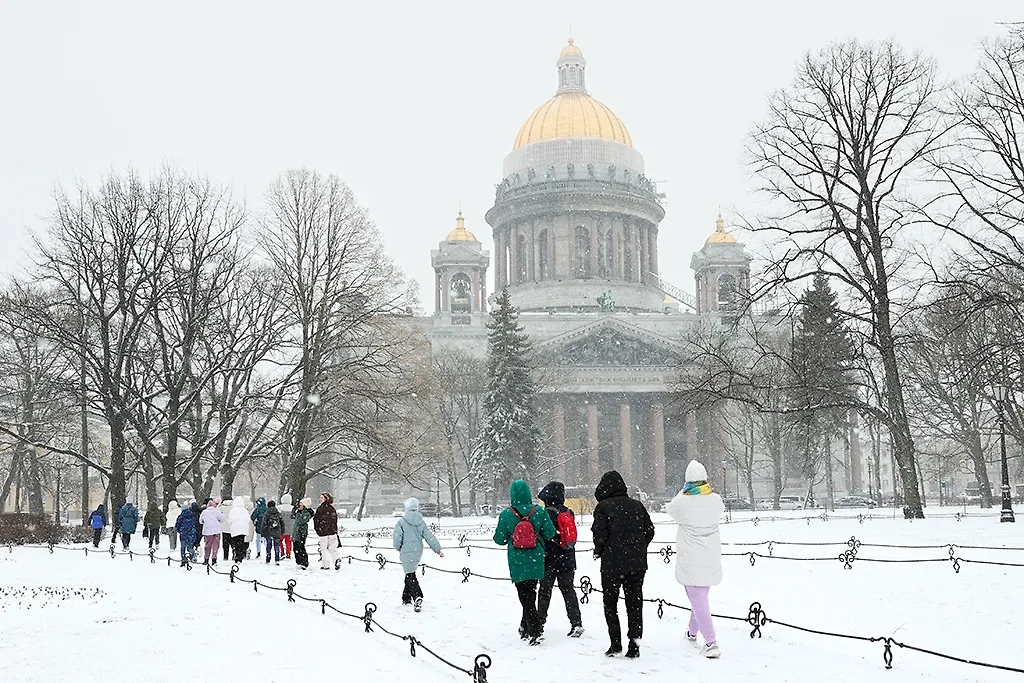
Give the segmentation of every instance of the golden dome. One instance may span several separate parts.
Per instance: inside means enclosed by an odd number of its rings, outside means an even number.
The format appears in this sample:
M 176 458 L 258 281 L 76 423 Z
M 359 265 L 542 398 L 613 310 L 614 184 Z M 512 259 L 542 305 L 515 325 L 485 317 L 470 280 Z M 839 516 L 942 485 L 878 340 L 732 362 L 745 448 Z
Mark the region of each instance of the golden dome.
M 464 221 L 461 210 L 458 213 L 456 228 L 446 235 L 445 241 L 451 242 L 456 241 L 469 241 L 476 242 L 477 240 L 473 234 L 465 228 Z
M 576 56 L 583 57 L 583 53 L 579 48 L 574 45 L 574 40 L 571 36 L 568 40 L 568 44 L 562 49 L 560 53 L 560 57 L 570 56 Z
M 567 137 L 590 137 L 616 141 L 632 147 L 632 140 L 623 122 L 607 107 L 584 92 L 567 92 L 556 96 L 544 103 L 533 112 L 522 126 L 516 138 L 513 150 L 537 141 Z
M 725 222 L 720 214 L 719 215 L 716 224 L 716 230 L 707 239 L 705 244 L 721 244 L 736 243 L 737 241 L 735 237 L 734 237 L 725 230 Z

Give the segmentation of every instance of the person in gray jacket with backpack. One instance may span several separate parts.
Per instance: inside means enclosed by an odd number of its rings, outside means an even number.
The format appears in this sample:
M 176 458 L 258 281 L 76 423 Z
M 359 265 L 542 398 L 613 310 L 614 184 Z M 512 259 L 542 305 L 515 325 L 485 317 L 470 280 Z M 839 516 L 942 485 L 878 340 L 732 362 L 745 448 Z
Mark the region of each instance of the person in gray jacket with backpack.
M 577 531 L 573 511 L 565 506 L 565 491 L 563 482 L 551 481 L 539 492 L 538 497 L 545 505 L 545 510 L 550 517 L 556 531 L 555 537 L 545 542 L 545 572 L 539 586 L 538 597 L 538 612 L 542 627 L 545 625 L 554 586 L 556 582 L 565 603 L 567 613 L 571 626 L 568 637 L 579 638 L 584 632 L 581 613 L 574 586 L 574 576 L 576 568 L 575 546 Z
M 439 543 L 428 527 L 419 511 L 419 502 L 415 497 L 405 501 L 403 517 L 396 524 L 393 536 L 395 550 L 399 551 L 405 577 L 405 582 L 401 600 L 404 605 L 414 604 L 416 613 L 422 610 L 423 594 L 416 573 L 423 551 L 423 540 L 427 543 L 433 551 L 443 558 L 444 556 Z

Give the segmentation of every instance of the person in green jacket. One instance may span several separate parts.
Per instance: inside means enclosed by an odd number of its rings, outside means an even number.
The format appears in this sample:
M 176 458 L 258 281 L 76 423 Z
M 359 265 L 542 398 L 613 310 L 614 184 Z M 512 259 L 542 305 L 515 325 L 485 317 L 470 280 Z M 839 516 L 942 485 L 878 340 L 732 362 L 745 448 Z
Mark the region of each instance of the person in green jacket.
M 516 587 L 523 611 L 519 632 L 521 638 L 529 641 L 531 645 L 538 645 L 543 639 L 543 629 L 537 608 L 537 589 L 545 571 L 545 557 L 544 542 L 555 537 L 556 531 L 549 515 L 541 508 L 533 503 L 532 493 L 528 484 L 522 480 L 516 480 L 511 484 L 510 491 L 511 506 L 501 512 L 494 535 L 495 544 L 508 546 L 508 562 L 511 579 Z M 516 540 L 516 527 L 523 520 L 530 521 L 534 534 Z
M 309 565 L 308 555 L 306 549 L 306 544 L 309 523 L 313 517 L 314 512 L 310 508 L 312 499 L 304 498 L 295 507 L 290 516 L 294 521 L 294 527 L 292 535 L 294 546 L 294 555 L 296 563 L 302 570 L 307 570 Z

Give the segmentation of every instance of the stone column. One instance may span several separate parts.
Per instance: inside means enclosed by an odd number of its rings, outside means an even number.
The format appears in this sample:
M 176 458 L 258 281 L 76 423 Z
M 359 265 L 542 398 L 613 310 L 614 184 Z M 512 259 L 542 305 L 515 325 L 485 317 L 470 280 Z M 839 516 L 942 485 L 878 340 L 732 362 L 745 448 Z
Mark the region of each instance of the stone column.
M 594 483 L 598 482 L 600 475 L 598 417 L 598 405 L 591 399 L 587 404 L 587 422 L 588 464 L 587 468 L 588 478 Z
M 631 409 L 630 404 L 627 402 L 620 404 L 619 417 L 619 432 L 620 452 L 619 462 L 620 472 L 626 480 L 628 485 L 633 479 L 633 451 L 632 436 Z
M 560 481 L 565 481 L 566 473 L 566 466 L 565 462 L 566 456 L 565 426 L 564 411 L 563 404 L 559 401 L 554 404 L 553 411 L 553 434 L 555 449 L 555 456 L 558 460 L 558 464 L 556 468 L 556 478 Z
M 510 271 L 510 277 L 508 277 L 509 284 L 519 283 L 518 243 L 518 227 L 515 226 L 510 229 L 508 237 L 510 245 L 509 249 Z
M 504 256 L 504 252 L 502 236 L 500 230 L 494 231 L 494 246 L 495 250 L 494 261 L 495 285 L 495 290 L 500 292 L 504 283 L 504 270 L 503 266 Z
M 659 269 L 657 245 L 657 227 L 650 227 L 648 235 L 650 271 L 656 274 L 659 274 Z
M 446 312 L 450 312 L 451 309 L 450 304 L 450 276 L 451 278 L 450 269 L 446 269 L 442 272 L 441 281 L 442 285 L 441 292 L 441 299 L 442 309 Z
M 638 234 L 641 229 L 641 225 L 637 224 L 632 226 L 631 237 L 631 265 L 634 275 L 634 282 L 642 282 L 642 274 L 640 270 L 639 245 L 639 241 Z
M 441 271 L 439 269 L 435 271 L 435 313 L 439 313 L 442 309 L 441 304 Z
M 654 402 L 651 409 L 651 430 L 654 461 L 652 465 L 654 493 L 664 493 L 667 484 L 666 477 L 665 439 L 664 430 L 664 416 L 663 405 L 659 402 Z
M 556 279 L 562 271 L 557 264 L 558 262 L 556 250 L 556 228 L 554 222 L 549 222 L 547 226 L 548 252 L 548 279 Z
M 598 228 L 596 219 L 587 220 L 590 233 L 591 250 L 590 257 L 590 277 L 594 278 L 598 277 Z

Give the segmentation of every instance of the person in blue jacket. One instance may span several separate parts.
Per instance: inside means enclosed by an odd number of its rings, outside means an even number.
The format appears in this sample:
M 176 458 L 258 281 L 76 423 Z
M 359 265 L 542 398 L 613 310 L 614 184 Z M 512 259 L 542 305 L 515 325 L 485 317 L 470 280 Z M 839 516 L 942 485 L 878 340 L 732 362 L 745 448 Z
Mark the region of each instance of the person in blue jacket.
M 442 559 L 444 556 L 439 543 L 425 522 L 419 510 L 419 501 L 415 498 L 409 498 L 404 505 L 404 514 L 395 527 L 393 537 L 395 551 L 399 551 L 405 577 L 405 582 L 402 598 L 403 605 L 414 604 L 416 613 L 422 610 L 423 595 L 422 590 L 417 578 L 416 571 L 422 557 L 424 540 Z
M 175 523 L 175 530 L 179 535 L 181 559 L 181 568 L 187 565 L 186 554 L 190 561 L 194 562 L 196 557 L 195 550 L 195 544 L 198 528 L 198 521 L 192 506 L 182 509 Z
M 136 531 L 139 518 L 138 509 L 134 506 L 132 496 L 128 495 L 125 503 L 118 512 L 117 518 L 124 550 L 128 550 L 131 538 Z
M 90 515 L 90 527 L 93 531 L 93 544 L 95 548 L 99 548 L 99 543 L 102 537 L 103 530 L 107 523 L 106 509 L 104 504 L 100 504 L 96 510 Z

